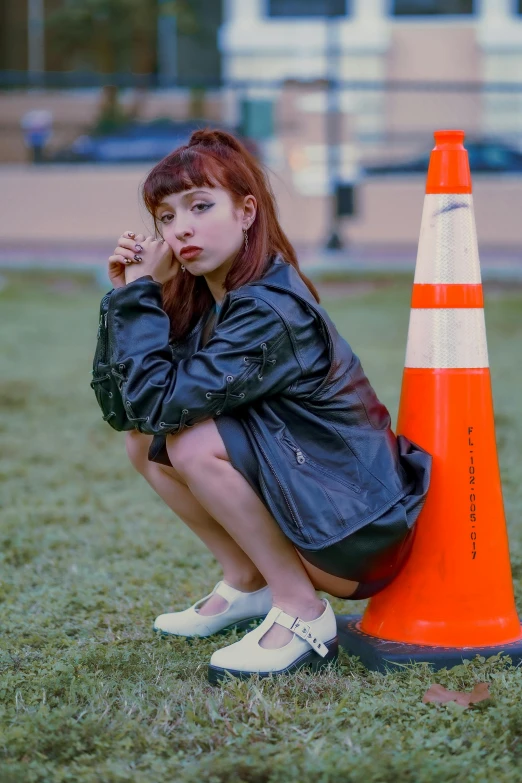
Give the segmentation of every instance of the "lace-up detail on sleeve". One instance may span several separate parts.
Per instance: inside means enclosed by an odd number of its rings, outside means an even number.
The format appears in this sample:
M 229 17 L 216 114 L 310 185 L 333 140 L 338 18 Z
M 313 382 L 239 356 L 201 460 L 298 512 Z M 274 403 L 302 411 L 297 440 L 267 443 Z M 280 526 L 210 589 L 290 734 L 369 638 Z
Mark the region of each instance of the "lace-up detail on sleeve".
M 216 411 L 216 415 L 220 415 L 225 408 L 226 410 L 229 401 L 236 400 L 241 400 L 245 398 L 245 393 L 235 394 L 231 394 L 231 385 L 234 380 L 233 376 L 229 375 L 226 378 L 226 388 L 224 393 L 208 392 L 205 394 L 207 400 L 216 399 L 223 400 L 223 403 L 220 408 Z
M 186 427 L 192 427 L 193 425 L 186 424 L 186 420 L 189 414 L 188 409 L 183 409 L 181 415 L 180 419 L 179 424 L 171 424 L 167 422 L 161 421 L 159 423 L 159 428 L 164 431 L 169 430 L 172 432 L 180 432 Z
M 276 363 L 276 359 L 268 359 L 268 352 L 266 342 L 261 344 L 262 353 L 262 357 L 244 357 L 244 362 L 248 364 L 260 364 L 260 369 L 258 374 L 258 378 L 260 381 L 263 380 L 266 367 L 269 364 L 273 365 Z
M 111 373 L 117 380 L 116 382 L 119 390 L 122 394 L 122 398 L 124 402 L 127 418 L 130 423 L 139 431 L 142 431 L 140 425 L 149 421 L 149 416 L 140 417 L 135 415 L 132 409 L 132 404 L 129 399 L 123 397 L 124 385 L 127 380 L 127 377 L 125 373 L 125 364 L 118 364 L 119 373 L 115 368 L 111 368 Z
M 120 372 L 119 372 L 113 367 L 111 370 L 112 375 L 119 381 L 118 386 L 121 389 L 123 383 L 126 379 L 126 376 L 120 371 L 124 369 L 124 365 L 119 365 Z
M 93 378 L 90 383 L 91 388 L 94 389 L 95 385 L 96 384 L 101 383 L 111 377 L 109 373 L 108 373 L 104 375 L 96 378 Z M 112 394 L 109 394 L 110 397 L 112 397 Z

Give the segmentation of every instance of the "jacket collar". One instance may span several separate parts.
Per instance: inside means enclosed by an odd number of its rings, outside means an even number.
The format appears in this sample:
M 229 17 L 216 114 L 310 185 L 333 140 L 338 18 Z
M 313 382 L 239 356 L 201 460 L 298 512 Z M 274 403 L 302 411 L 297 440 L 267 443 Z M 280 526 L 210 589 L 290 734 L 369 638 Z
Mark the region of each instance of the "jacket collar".
M 285 290 L 291 293 L 313 305 L 317 305 L 316 301 L 303 281 L 295 268 L 289 263 L 279 254 L 274 256 L 272 263 L 261 279 L 252 282 L 247 285 L 266 286 Z

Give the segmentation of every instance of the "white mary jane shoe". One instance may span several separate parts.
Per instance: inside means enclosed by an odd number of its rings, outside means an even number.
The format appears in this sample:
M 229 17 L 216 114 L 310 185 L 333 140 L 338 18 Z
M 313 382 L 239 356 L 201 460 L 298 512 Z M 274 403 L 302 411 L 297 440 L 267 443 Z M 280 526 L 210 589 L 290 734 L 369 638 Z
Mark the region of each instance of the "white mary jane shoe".
M 307 621 L 289 615 L 276 606 L 271 609 L 263 622 L 254 630 L 246 634 L 240 641 L 218 650 L 212 655 L 208 671 L 208 679 L 211 684 L 216 684 L 225 678 L 227 672 L 233 676 L 242 679 L 247 679 L 254 674 L 264 677 L 274 674 L 290 673 L 306 666 L 316 672 L 330 662 L 337 659 L 338 653 L 337 622 L 333 610 L 327 599 L 322 599 L 325 606 L 323 614 L 315 620 Z M 284 647 L 271 649 L 261 647 L 258 643 L 275 622 L 293 631 L 294 636 Z
M 272 603 L 272 597 L 270 589 L 266 586 L 254 592 L 245 593 L 236 589 L 220 580 L 210 594 L 201 599 L 184 611 L 159 615 L 154 622 L 153 630 L 164 636 L 204 637 L 234 629 L 244 629 L 263 619 L 270 610 Z M 228 602 L 228 607 L 220 613 L 213 615 L 201 615 L 196 609 L 214 594 L 218 594 Z

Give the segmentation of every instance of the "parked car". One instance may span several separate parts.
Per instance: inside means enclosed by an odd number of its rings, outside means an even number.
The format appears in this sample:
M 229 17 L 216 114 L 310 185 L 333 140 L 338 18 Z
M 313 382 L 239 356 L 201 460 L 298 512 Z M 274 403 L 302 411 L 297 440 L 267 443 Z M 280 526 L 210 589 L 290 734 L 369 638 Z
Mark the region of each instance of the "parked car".
M 465 145 L 468 152 L 471 173 L 495 173 L 522 172 L 522 151 L 498 140 L 466 140 Z M 421 173 L 426 174 L 428 169 L 430 153 L 426 153 L 411 160 L 364 166 L 364 174 L 368 176 L 391 174 Z
M 128 163 L 157 162 L 179 146 L 188 142 L 192 132 L 198 128 L 213 127 L 217 125 L 214 121 L 196 121 L 176 122 L 167 118 L 148 122 L 138 121 L 129 122 L 120 128 L 109 133 L 78 136 L 70 145 L 47 156 L 46 161 L 56 163 Z M 257 156 L 257 148 L 252 140 L 243 138 L 232 128 L 225 128 L 219 123 L 220 128 L 227 130 L 240 138 L 251 152 Z

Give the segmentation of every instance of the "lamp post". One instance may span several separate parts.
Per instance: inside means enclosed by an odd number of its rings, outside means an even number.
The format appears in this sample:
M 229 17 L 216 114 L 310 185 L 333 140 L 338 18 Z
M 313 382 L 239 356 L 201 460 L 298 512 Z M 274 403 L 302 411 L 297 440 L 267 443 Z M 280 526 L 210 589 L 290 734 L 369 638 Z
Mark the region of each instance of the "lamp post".
M 337 200 L 336 193 L 338 181 L 339 165 L 340 136 L 339 75 L 339 62 L 341 46 L 339 16 L 334 7 L 335 0 L 327 0 L 327 17 L 325 21 L 326 31 L 326 46 L 325 50 L 327 79 L 326 132 L 327 160 L 328 200 L 328 234 L 325 244 L 326 249 L 342 249 L 342 241 L 339 234 L 339 220 L 337 212 Z
M 176 7 L 174 0 L 158 0 L 157 31 L 158 75 L 158 84 L 162 87 L 174 86 L 177 79 L 177 30 Z

